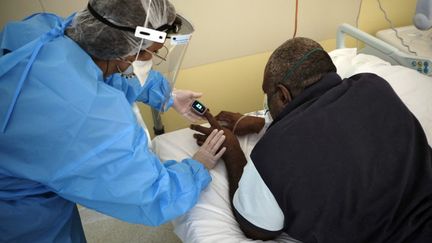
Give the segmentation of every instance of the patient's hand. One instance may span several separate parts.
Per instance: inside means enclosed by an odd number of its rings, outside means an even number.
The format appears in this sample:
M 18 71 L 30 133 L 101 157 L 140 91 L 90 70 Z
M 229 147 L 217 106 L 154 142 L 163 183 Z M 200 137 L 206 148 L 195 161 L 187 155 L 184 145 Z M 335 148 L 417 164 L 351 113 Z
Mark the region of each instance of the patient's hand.
M 259 133 L 265 124 L 265 119 L 263 118 L 252 116 L 244 116 L 239 113 L 235 113 L 227 111 L 222 111 L 215 117 L 218 122 L 224 127 L 232 131 L 236 135 L 240 136 L 249 134 L 254 133 Z
M 222 146 L 226 148 L 226 151 L 222 157 L 223 158 L 229 157 L 238 152 L 242 152 L 237 138 L 231 131 L 226 128 L 224 128 L 218 123 L 208 109 L 204 115 L 210 123 L 211 127 L 209 128 L 198 125 L 193 124 L 189 127 L 192 129 L 203 134 L 194 134 L 194 138 L 196 139 L 199 146 L 202 146 L 207 138 L 214 129 L 224 130 L 225 140 Z

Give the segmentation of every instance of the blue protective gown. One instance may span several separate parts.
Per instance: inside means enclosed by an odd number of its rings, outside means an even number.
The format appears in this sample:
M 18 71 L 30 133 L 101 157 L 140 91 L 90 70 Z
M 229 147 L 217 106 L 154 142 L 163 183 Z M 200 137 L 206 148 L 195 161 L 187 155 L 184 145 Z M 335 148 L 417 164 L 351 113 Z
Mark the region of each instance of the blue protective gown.
M 186 159 L 180 162 L 172 161 L 161 162 L 148 148 L 147 138 L 131 109 L 131 103 L 138 99 L 160 110 L 170 90 L 166 80 L 158 73 L 152 71 L 143 88 L 136 79 L 125 80 L 116 74 L 105 80 L 101 71 L 88 54 L 64 34 L 65 28 L 70 24 L 72 17 L 65 20 L 50 14 L 36 14 L 20 22 L 10 22 L 0 34 L 0 242 L 81 242 L 85 240 L 75 202 L 125 221 L 149 225 L 159 225 L 184 213 L 195 204 L 201 191 L 207 186 L 211 179 L 207 170 L 197 161 Z

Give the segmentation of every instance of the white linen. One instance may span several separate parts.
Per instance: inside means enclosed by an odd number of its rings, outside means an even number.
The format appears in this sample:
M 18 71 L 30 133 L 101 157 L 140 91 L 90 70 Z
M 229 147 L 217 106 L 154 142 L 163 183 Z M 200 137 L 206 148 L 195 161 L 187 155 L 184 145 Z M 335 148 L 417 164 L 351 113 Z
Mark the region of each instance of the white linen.
M 245 237 L 239 228 L 231 211 L 228 193 L 228 185 L 225 167 L 224 163 L 220 163 L 211 171 L 212 179 L 210 186 L 202 194 L 196 206 L 186 214 L 173 221 L 175 232 L 186 243 L 202 242 L 262 242 L 251 240 Z M 337 67 L 339 75 L 343 78 L 351 76 L 358 73 L 365 72 L 375 73 L 387 80 L 402 100 L 418 119 L 423 127 L 430 145 L 432 142 L 432 78 L 421 74 L 411 69 L 400 66 L 392 66 L 388 63 L 376 57 L 362 54 L 357 55 L 355 49 L 339 49 L 329 53 Z M 191 134 L 195 132 L 187 128 L 156 137 L 153 141 L 154 150 L 162 160 L 173 159 L 179 160 L 192 155 L 198 148 Z M 245 155 L 249 155 L 262 133 L 239 137 L 240 143 Z M 284 234 L 273 242 L 298 242 Z
M 255 226 L 270 231 L 278 231 L 283 229 L 284 225 L 284 215 L 274 196 L 261 177 L 249 156 L 248 157 L 248 161 L 244 168 L 242 176 L 239 182 L 239 186 L 234 195 L 233 204 L 237 212 L 244 218 Z
M 189 212 L 173 221 L 174 230 L 178 237 L 184 242 L 190 243 L 209 242 L 239 243 L 246 242 L 264 242 L 262 241 L 256 241 L 246 238 L 240 229 L 232 213 L 229 199 L 227 175 L 225 165 L 221 160 L 210 172 L 212 177 L 212 181 L 208 187 L 203 191 L 197 204 Z M 158 136 L 153 139 L 153 151 L 160 157 L 162 161 L 172 159 L 181 160 L 187 157 L 191 157 L 198 149 L 195 139 L 191 136 L 196 132 L 190 129 L 186 128 Z M 255 134 L 239 137 L 240 146 L 247 156 L 249 155 L 257 141 L 262 135 L 264 131 L 259 134 Z M 268 242 L 297 242 L 284 233 L 277 240 Z
M 338 70 L 338 74 L 343 78 L 349 77 L 355 74 L 365 72 L 374 73 L 382 77 L 389 82 L 389 83 L 401 99 L 419 121 L 425 131 L 429 144 L 432 144 L 432 77 L 424 75 L 412 69 L 396 65 L 391 65 L 387 62 L 380 59 L 374 56 L 362 54 L 356 55 L 356 49 L 339 49 L 329 53 Z

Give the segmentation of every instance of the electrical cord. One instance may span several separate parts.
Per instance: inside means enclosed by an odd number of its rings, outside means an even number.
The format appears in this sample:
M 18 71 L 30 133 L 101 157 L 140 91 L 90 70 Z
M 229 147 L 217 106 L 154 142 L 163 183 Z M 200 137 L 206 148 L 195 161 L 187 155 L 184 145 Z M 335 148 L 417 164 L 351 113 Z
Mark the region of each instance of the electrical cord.
M 362 4 L 363 0 L 360 0 L 360 1 L 357 14 L 356 19 L 356 28 L 359 28 L 359 19 L 362 8 Z
M 295 15 L 295 20 L 294 29 L 293 38 L 295 38 L 297 33 L 298 21 L 298 0 L 296 0 L 296 4 Z
M 233 127 L 232 132 L 234 135 L 235 133 L 235 131 L 237 127 L 241 120 L 245 118 L 246 117 L 248 116 L 246 115 L 244 115 L 238 119 Z
M 360 15 L 362 8 L 362 4 L 363 0 L 360 0 L 360 1 L 357 14 L 356 19 L 356 28 L 359 29 L 359 21 Z M 359 41 L 360 40 L 356 39 L 356 47 L 358 51 L 359 48 Z
M 379 0 L 377 0 L 379 5 L 379 7 L 384 14 L 384 16 L 387 21 L 390 25 L 392 30 L 395 32 L 396 36 L 400 41 L 403 46 L 407 48 L 409 52 L 415 54 L 417 57 L 417 52 L 411 50 L 411 47 L 407 44 L 405 43 L 404 39 L 400 36 L 398 31 L 395 28 L 391 20 L 388 18 L 387 13 L 382 6 L 381 1 Z

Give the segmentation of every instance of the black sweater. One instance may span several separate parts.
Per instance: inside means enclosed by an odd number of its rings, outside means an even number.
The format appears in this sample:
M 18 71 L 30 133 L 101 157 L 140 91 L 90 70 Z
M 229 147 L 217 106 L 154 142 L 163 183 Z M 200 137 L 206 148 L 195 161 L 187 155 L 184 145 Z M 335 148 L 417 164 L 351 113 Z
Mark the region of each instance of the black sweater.
M 373 74 L 359 74 L 343 81 L 336 73 L 330 73 L 298 96 L 279 115 L 253 150 L 251 157 L 259 173 L 275 197 L 285 216 L 285 226 L 284 231 L 293 237 L 304 242 L 354 243 L 391 242 L 432 242 L 432 186 L 431 149 L 420 124 L 385 80 Z

